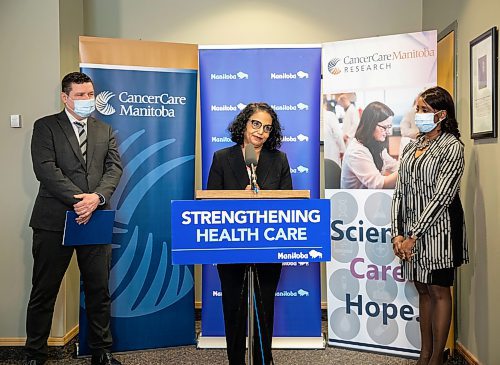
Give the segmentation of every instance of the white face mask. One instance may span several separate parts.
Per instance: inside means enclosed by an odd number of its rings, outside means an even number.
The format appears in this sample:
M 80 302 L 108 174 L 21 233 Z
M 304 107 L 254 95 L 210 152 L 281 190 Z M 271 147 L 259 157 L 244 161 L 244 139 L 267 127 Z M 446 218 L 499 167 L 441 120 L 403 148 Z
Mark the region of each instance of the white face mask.
M 434 123 L 434 118 L 435 114 L 439 113 L 439 111 L 435 113 L 416 113 L 415 116 L 415 123 L 417 127 L 421 133 L 426 133 L 430 132 L 436 128 L 442 120 L 441 120 L 436 123 Z

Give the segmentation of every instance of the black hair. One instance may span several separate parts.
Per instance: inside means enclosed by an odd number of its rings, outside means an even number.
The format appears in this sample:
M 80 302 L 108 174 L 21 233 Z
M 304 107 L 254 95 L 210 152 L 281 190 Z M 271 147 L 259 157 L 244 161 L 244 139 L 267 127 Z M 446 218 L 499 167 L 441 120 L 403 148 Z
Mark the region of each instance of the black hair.
M 376 141 L 373 136 L 374 131 L 378 124 L 391 116 L 394 116 L 394 112 L 386 105 L 380 102 L 376 101 L 367 105 L 361 116 L 359 124 L 355 134 L 355 138 L 366 147 L 367 147 L 371 154 L 378 170 L 381 171 L 383 166 L 382 151 L 388 147 L 388 141 L 387 137 L 383 142 Z
M 259 111 L 267 112 L 272 117 L 272 130 L 269 134 L 268 138 L 264 144 L 263 147 L 269 150 L 275 150 L 280 148 L 282 140 L 282 128 L 277 115 L 273 108 L 266 103 L 260 102 L 258 103 L 249 103 L 235 118 L 230 124 L 227 129 L 231 135 L 231 140 L 237 144 L 242 145 L 244 141 L 244 134 L 250 117 L 255 113 Z
M 72 89 L 72 83 L 76 84 L 93 83 L 90 77 L 87 75 L 83 73 L 79 72 L 73 72 L 68 74 L 62 79 L 61 86 L 61 91 L 68 95 Z
M 451 96 L 448 91 L 441 87 L 437 86 L 428 89 L 421 93 L 420 96 L 424 102 L 437 112 L 445 110 L 447 113 L 446 117 L 441 123 L 441 131 L 453 134 L 456 138 L 460 140 L 460 132 L 458 128 L 458 123 L 456 119 L 455 108 L 453 100 Z

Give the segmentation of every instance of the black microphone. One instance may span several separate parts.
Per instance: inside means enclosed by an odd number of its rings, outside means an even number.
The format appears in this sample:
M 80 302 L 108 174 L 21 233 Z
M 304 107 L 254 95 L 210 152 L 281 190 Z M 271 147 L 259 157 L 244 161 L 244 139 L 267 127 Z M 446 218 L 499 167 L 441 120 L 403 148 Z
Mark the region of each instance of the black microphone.
M 245 148 L 245 162 L 247 166 L 251 166 L 253 164 L 255 167 L 257 164 L 257 158 L 255 150 L 253 145 L 251 144 L 247 144 Z
M 257 183 L 257 178 L 255 172 L 255 168 L 257 164 L 257 158 L 255 150 L 253 145 L 248 143 L 245 147 L 245 162 L 247 166 L 250 166 L 251 172 L 251 185 L 252 189 L 256 192 L 258 192 Z

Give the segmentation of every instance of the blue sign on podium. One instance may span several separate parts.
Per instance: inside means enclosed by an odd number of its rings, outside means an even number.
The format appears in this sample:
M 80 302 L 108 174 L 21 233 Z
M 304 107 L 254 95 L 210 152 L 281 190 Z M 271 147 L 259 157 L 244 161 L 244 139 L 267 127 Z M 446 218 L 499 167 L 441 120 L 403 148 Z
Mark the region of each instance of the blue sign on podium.
M 285 262 L 309 262 L 330 261 L 331 254 L 330 229 L 330 201 L 325 199 L 291 200 L 275 199 L 268 200 L 262 199 L 250 200 L 234 200 L 173 201 L 171 209 L 172 231 L 172 264 L 262 263 Z

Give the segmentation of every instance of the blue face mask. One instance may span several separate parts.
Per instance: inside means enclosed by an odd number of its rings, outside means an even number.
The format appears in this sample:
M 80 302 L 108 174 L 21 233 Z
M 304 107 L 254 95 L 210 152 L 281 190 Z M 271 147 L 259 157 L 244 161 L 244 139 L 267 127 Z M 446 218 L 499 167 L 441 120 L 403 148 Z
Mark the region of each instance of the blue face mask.
M 95 109 L 95 100 L 93 97 L 92 99 L 74 100 L 72 99 L 74 103 L 74 107 L 73 111 L 79 116 L 83 118 L 87 118 Z
M 435 114 L 439 113 L 439 111 L 435 113 L 416 113 L 415 116 L 415 122 L 416 126 L 421 133 L 426 133 L 430 132 L 436 128 L 442 120 L 441 120 L 436 123 L 434 123 L 434 118 Z

